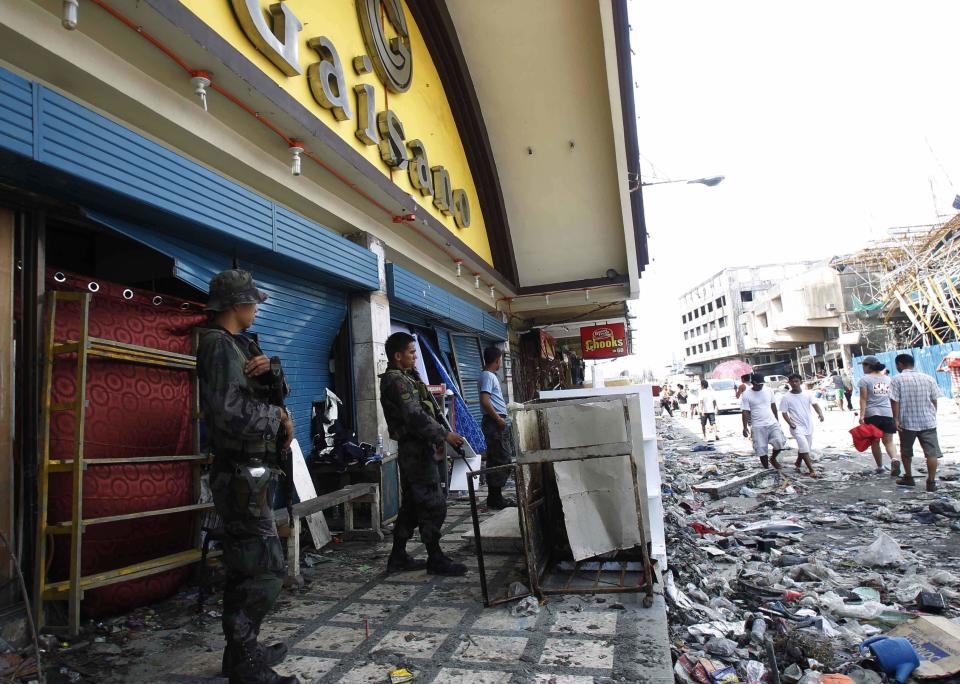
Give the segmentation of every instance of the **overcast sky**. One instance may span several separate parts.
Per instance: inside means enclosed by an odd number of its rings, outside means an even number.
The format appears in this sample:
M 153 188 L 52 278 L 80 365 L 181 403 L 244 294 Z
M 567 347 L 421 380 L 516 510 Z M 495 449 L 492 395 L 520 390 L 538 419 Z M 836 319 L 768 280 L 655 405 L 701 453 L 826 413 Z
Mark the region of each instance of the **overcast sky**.
M 724 175 L 727 179 L 716 188 L 681 184 L 647 187 L 643 191 L 652 262 L 641 279 L 641 298 L 635 304 L 640 331 L 636 367 L 652 367 L 658 374 L 682 346 L 677 295 L 727 266 L 828 257 L 853 250 L 889 227 L 932 223 L 953 212 L 951 204 L 960 187 L 960 64 L 957 31 L 960 26 L 960 1 L 810 0 L 801 3 L 771 0 L 630 0 L 641 166 L 646 181 Z

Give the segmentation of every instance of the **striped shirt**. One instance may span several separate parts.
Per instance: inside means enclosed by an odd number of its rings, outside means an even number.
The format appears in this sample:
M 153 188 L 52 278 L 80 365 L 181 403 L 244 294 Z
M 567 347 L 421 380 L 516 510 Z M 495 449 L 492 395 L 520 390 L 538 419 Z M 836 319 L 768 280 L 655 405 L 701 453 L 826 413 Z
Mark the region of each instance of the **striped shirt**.
M 919 373 L 912 369 L 906 369 L 891 379 L 890 398 L 899 404 L 899 422 L 905 430 L 918 431 L 937 428 L 936 407 L 934 403 L 941 395 L 939 387 L 934 379 L 924 373 Z

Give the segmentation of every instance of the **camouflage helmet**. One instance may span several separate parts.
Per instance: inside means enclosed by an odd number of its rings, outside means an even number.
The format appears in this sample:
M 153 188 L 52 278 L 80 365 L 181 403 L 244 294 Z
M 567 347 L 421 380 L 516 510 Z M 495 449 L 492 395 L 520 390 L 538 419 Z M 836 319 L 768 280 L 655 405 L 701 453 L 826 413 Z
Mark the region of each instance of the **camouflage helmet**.
M 223 311 L 236 304 L 261 303 L 267 300 L 267 295 L 257 288 L 250 272 L 237 269 L 231 269 L 216 274 L 209 283 L 209 295 L 206 310 L 217 312 Z

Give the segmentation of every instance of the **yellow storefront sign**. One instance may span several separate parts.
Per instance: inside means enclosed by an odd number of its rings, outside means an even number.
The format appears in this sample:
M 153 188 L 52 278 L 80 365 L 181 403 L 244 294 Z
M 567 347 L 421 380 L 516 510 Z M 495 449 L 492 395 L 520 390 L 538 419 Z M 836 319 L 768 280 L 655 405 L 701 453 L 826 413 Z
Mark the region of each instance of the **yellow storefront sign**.
M 281 3 L 263 0 L 180 0 L 191 11 L 378 168 L 487 262 L 493 264 L 484 220 L 467 159 L 442 83 L 420 32 L 403 0 L 287 0 Z

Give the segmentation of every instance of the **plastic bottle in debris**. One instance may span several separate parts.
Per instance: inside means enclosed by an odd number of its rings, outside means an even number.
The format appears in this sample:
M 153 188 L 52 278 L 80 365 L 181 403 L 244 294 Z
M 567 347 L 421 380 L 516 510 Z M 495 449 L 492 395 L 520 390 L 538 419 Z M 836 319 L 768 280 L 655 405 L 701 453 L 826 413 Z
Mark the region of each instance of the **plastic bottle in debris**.
M 384 456 L 383 448 L 384 444 L 382 435 L 378 434 L 377 438 L 375 455 Z
M 766 634 L 767 626 L 763 617 L 758 614 L 754 614 L 753 622 L 751 628 L 751 633 L 750 638 L 753 643 L 758 644 L 762 644 Z

